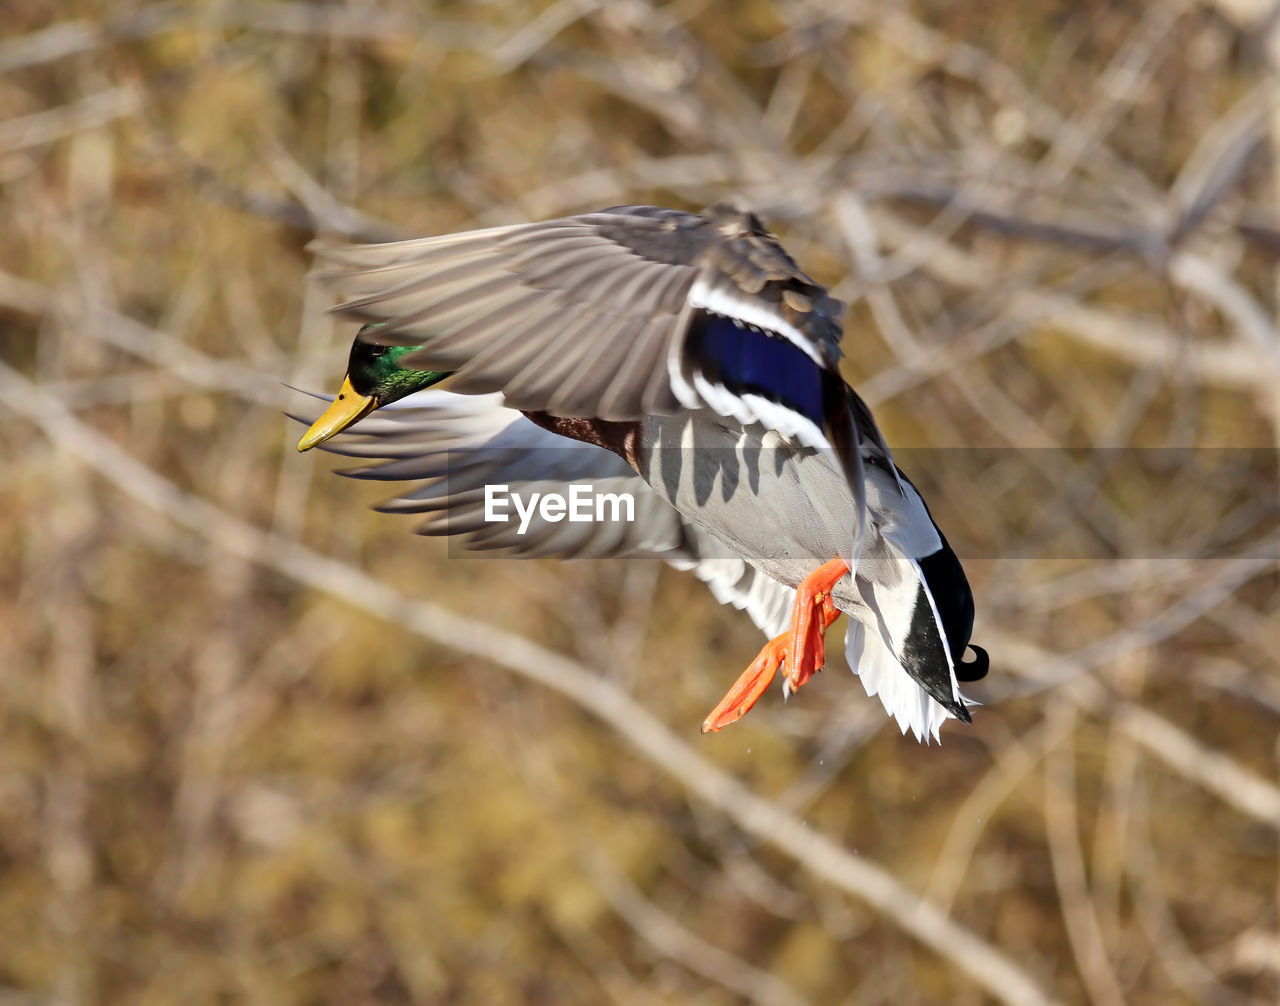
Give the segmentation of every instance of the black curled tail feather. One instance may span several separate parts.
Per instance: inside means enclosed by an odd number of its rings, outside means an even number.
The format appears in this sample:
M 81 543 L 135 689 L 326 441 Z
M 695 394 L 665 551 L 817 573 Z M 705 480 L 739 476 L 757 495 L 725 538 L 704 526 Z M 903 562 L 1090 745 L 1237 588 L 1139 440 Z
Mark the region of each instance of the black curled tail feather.
M 955 662 L 955 671 L 957 680 L 968 683 L 983 679 L 988 672 L 990 660 L 987 651 L 983 648 L 973 644 L 969 644 L 968 648 L 974 652 L 974 657 L 971 661 L 965 662 L 959 661 Z

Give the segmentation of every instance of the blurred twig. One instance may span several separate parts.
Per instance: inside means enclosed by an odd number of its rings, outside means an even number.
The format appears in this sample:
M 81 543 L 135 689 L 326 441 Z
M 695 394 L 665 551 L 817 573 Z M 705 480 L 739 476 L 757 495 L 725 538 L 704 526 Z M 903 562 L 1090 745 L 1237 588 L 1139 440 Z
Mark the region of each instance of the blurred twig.
M 92 326 L 92 335 L 149 363 L 193 386 L 209 389 L 234 392 L 237 396 L 271 406 L 279 404 L 279 382 L 242 363 L 213 358 L 161 331 L 142 324 L 131 317 L 98 305 L 84 307 L 78 319 L 82 326 Z M 66 318 L 77 309 L 50 287 L 0 271 L 0 306 L 36 316 Z
M 1117 703 L 1104 697 L 1103 689 L 1097 681 L 1082 677 L 1060 692 L 1092 712 L 1110 711 L 1115 723 L 1141 745 L 1189 780 L 1198 784 L 1238 810 L 1266 824 L 1280 828 L 1280 787 L 1240 764 L 1225 753 L 1211 749 L 1156 713 L 1132 703 Z M 1010 663 L 1019 673 L 1037 677 L 1046 664 L 1062 666 L 1077 659 L 1066 656 L 1055 658 L 1040 646 L 997 633 L 1000 645 Z M 1106 646 L 1108 660 L 1133 651 L 1129 645 Z M 1077 672 L 1103 664 L 1104 660 L 1088 659 L 1075 665 Z M 1112 638 L 1117 643 L 1129 635 L 1122 632 Z
M 54 142 L 77 132 L 91 129 L 134 114 L 144 105 L 144 95 L 140 89 L 131 84 L 106 89 L 72 103 L 50 109 L 0 121 L 0 153 L 7 153 Z
M 1075 752 L 1071 739 L 1049 748 L 1046 757 L 1046 779 L 1044 808 L 1051 864 L 1062 907 L 1068 937 L 1077 960 L 1079 972 L 1095 1006 L 1124 1004 L 1124 995 L 1108 957 L 1105 940 L 1099 926 L 1087 880 L 1083 855 L 1080 846 L 1076 791 Z M 1065 723 L 1056 732 L 1072 735 L 1076 713 L 1070 706 L 1056 706 L 1050 713 L 1050 719 L 1059 718 Z
M 1159 716 L 1137 705 L 1126 704 L 1117 717 L 1118 724 L 1146 750 L 1161 760 L 1165 765 L 1198 784 L 1241 812 L 1280 829 L 1280 787 L 1243 766 L 1222 752 L 1211 750 L 1188 733 Z
M 171 30 L 239 28 L 294 35 L 316 35 L 362 40 L 401 40 L 429 33 L 435 44 L 482 47 L 489 36 L 482 29 L 436 17 L 427 20 L 415 15 L 369 7 L 332 6 L 276 0 L 268 3 L 224 3 L 196 8 L 180 3 L 157 3 L 140 10 L 98 21 L 85 19 L 60 22 L 28 34 L 0 40 L 0 74 L 89 53 L 120 42 L 141 39 Z
M 664 955 L 751 1001 L 769 1006 L 798 1006 L 805 1001 L 777 977 L 719 949 L 682 926 L 679 921 L 650 902 L 601 854 L 588 852 L 584 856 L 587 871 L 614 908 L 642 937 Z

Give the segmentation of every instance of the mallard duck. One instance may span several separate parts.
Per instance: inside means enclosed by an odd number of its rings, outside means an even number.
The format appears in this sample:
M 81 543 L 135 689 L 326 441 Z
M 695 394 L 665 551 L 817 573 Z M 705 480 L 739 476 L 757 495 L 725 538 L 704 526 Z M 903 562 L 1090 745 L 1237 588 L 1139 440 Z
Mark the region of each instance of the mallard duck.
M 529 556 L 656 555 L 701 577 L 720 601 L 745 609 L 769 640 L 701 727 L 717 732 L 749 711 L 781 670 L 787 696 L 825 665 L 824 633 L 841 612 L 849 615 L 845 648 L 850 666 L 903 730 L 927 742 L 948 718 L 972 721 L 959 682 L 980 679 L 989 666 L 986 652 L 970 644 L 975 608 L 963 568 L 915 487 L 896 464 L 868 408 L 838 371 L 844 305 L 805 274 L 752 212 L 719 204 L 697 214 L 646 206 L 627 206 L 553 220 L 377 245 L 316 244 L 322 278 L 347 299 L 334 309 L 362 320 L 340 392 L 297 445 L 304 451 L 382 410 L 328 449 L 381 462 L 350 474 L 376 479 L 424 481 L 382 509 L 430 515 L 424 533 L 463 535 L 467 546 Z M 575 524 L 539 510 L 522 524 L 492 519 L 490 486 L 532 493 L 581 484 L 635 500 L 633 519 Z M 426 390 L 448 377 L 452 388 Z

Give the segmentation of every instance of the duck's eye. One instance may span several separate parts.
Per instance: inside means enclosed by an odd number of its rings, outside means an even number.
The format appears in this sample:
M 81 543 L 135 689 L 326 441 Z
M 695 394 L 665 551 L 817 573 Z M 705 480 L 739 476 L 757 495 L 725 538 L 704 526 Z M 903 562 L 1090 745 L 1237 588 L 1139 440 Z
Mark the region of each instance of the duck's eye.
M 388 346 L 377 344 L 373 344 L 369 350 L 369 355 L 376 358 L 384 355 L 390 347 Z

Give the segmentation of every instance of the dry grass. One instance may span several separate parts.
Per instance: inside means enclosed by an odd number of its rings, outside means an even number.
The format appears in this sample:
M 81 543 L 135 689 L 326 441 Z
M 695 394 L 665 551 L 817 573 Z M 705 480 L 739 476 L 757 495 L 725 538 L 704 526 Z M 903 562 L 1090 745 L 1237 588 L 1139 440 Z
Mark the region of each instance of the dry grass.
M 49 6 L 17 0 L 0 13 L 0 591 L 0 1003 L 554 1003 L 1267 1002 L 1280 994 L 1276 453 L 1280 438 L 1278 34 L 1250 2 L 1073 5 L 765 2 L 282 3 Z M 736 193 L 762 211 L 809 270 L 851 302 L 846 364 L 968 565 L 993 666 L 973 728 L 949 727 L 941 750 L 905 741 L 838 666 L 784 707 L 776 695 L 724 735 L 698 738 L 695 725 L 760 643 L 754 628 L 689 578 L 646 563 L 524 564 L 458 558 L 365 507 L 378 492 L 329 476 L 325 459 L 294 454 L 284 386 L 331 387 L 352 332 L 327 318 L 302 247 L 317 230 L 370 238 L 441 231 L 643 201 L 694 208 Z

